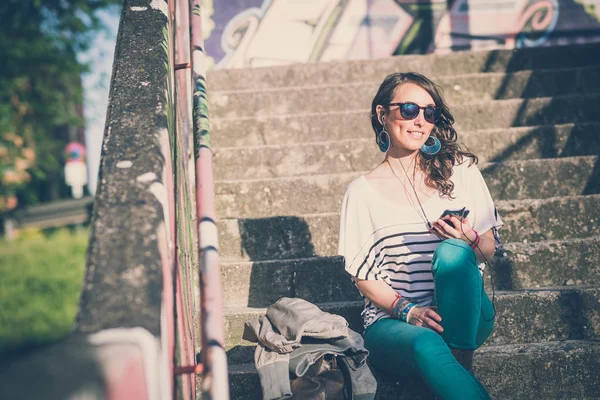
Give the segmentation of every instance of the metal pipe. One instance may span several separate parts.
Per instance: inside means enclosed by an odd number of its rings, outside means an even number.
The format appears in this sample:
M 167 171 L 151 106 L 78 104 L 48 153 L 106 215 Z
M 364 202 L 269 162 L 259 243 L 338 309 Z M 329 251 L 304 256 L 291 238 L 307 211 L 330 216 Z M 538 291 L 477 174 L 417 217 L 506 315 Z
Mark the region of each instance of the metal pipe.
M 168 241 L 171 246 L 167 245 L 168 256 L 163 262 L 163 304 L 164 316 L 167 332 L 162 332 L 163 343 L 167 346 L 167 357 L 170 362 L 169 370 L 171 389 L 171 394 L 174 398 L 176 394 L 174 370 L 176 357 L 175 318 L 176 293 L 174 289 L 175 281 L 175 272 L 177 268 L 176 242 L 177 244 L 176 225 L 175 190 L 173 156 L 173 137 L 163 138 L 163 152 L 165 157 L 164 170 L 164 175 L 167 192 L 168 217 L 166 221 L 169 234 Z M 175 107 L 173 88 L 174 88 L 174 74 L 171 68 L 175 62 L 173 29 L 174 25 L 174 1 L 170 0 L 168 4 L 169 10 L 167 30 L 167 52 L 169 72 L 167 88 L 171 88 L 167 95 L 172 107 Z M 168 335 L 165 339 L 163 335 Z
M 196 172 L 196 199 L 200 270 L 202 349 L 204 371 L 202 392 L 210 399 L 229 400 L 229 388 L 227 362 L 224 346 L 224 324 L 218 237 L 216 222 L 214 184 L 212 165 L 212 152 L 210 146 L 210 126 L 208 112 L 205 57 L 201 15 L 201 0 L 191 0 L 191 39 L 193 99 L 193 129 L 195 148 Z
M 177 123 L 171 143 L 178 171 L 183 166 L 181 162 L 186 153 L 190 127 L 192 128 L 195 166 L 196 214 L 198 238 L 201 333 L 202 339 L 201 364 L 191 366 L 188 359 L 185 366 L 173 366 L 175 375 L 203 374 L 203 398 L 229 400 L 227 361 L 224 348 L 223 307 L 217 233 L 212 165 L 212 152 L 210 148 L 210 126 L 208 115 L 205 57 L 204 53 L 200 9 L 200 0 L 169 0 L 170 27 L 169 38 L 176 37 L 171 41 L 170 56 L 174 71 L 170 78 L 175 85 L 175 98 L 173 102 Z M 191 338 L 183 332 L 185 324 L 178 324 L 180 349 L 189 348 Z M 179 300 L 177 304 L 178 321 L 186 320 L 186 312 L 194 311 L 183 309 Z M 183 290 L 180 274 L 176 274 L 175 292 Z M 181 182 L 180 177 L 176 177 L 178 191 L 182 191 L 185 184 L 191 182 Z M 192 111 L 191 122 L 188 111 L 189 98 L 192 97 Z M 178 192 L 177 202 L 185 201 Z M 195 251 L 186 246 L 183 251 Z M 191 66 L 191 85 L 188 80 Z M 188 92 L 191 86 L 193 96 Z M 187 393 L 181 393 L 185 398 Z
M 180 216 L 188 217 L 186 210 L 193 209 L 192 198 L 193 179 L 188 174 L 188 164 L 192 159 L 190 149 L 194 144 L 189 140 L 191 133 L 191 95 L 190 91 L 191 75 L 190 70 L 177 67 L 189 65 L 190 51 L 189 33 L 190 29 L 189 0 L 172 0 L 175 5 L 174 24 L 174 63 L 175 95 L 174 104 L 175 110 L 174 160 L 175 166 L 177 191 L 175 197 L 176 204 Z M 177 265 L 175 276 L 176 309 L 177 321 L 176 330 L 178 346 L 178 362 L 188 366 L 195 364 L 196 360 L 194 315 L 195 315 L 191 275 L 195 271 L 190 264 L 195 257 L 189 257 L 198 250 L 192 244 L 191 233 L 185 228 L 192 221 L 177 221 L 179 226 L 177 248 L 184 257 L 177 257 Z M 196 380 L 194 374 L 202 374 L 202 369 L 193 369 L 179 377 L 175 390 L 177 399 L 190 400 L 196 398 Z M 185 368 L 175 365 L 175 374 Z

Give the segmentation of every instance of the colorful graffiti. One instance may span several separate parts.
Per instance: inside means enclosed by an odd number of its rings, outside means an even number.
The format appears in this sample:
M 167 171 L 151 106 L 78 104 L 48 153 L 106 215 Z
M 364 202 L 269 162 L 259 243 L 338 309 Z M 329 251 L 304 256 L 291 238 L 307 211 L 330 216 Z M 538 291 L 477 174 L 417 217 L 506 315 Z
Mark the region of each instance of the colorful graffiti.
M 206 40 L 207 51 L 211 56 L 215 68 L 233 68 L 266 66 L 345 59 L 368 59 L 400 54 L 418 54 L 473 49 L 515 48 L 600 41 L 600 0 L 226 0 L 220 1 L 204 0 L 212 14 L 206 17 L 212 29 Z
M 594 18 L 599 22 L 600 22 L 600 0 L 574 0 L 583 7 L 587 14 L 588 14 Z

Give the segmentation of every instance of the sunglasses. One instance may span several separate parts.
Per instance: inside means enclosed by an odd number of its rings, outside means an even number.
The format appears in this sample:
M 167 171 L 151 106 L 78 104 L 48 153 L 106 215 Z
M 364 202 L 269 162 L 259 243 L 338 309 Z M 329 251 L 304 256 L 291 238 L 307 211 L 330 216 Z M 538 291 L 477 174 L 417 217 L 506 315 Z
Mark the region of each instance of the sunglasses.
M 400 102 L 398 103 L 391 103 L 387 106 L 398 106 L 402 117 L 407 120 L 411 120 L 415 119 L 418 115 L 421 109 L 425 110 L 424 111 L 424 119 L 431 124 L 435 124 L 441 116 L 440 110 L 433 106 L 420 107 L 420 106 L 414 103 L 410 102 Z

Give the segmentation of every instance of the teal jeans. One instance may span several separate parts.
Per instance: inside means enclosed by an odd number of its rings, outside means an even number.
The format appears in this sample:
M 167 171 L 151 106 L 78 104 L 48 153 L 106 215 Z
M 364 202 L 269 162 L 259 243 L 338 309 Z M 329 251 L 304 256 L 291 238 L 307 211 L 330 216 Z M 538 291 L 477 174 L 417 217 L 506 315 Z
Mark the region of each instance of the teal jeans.
M 389 318 L 381 319 L 369 326 L 364 334 L 365 346 L 370 352 L 369 359 L 377 367 L 386 372 L 404 377 L 417 374 L 425 381 L 436 395 L 445 400 L 489 399 L 488 393 L 478 380 L 458 363 L 450 352 L 450 348 L 465 349 L 476 349 L 490 336 L 494 325 L 494 312 L 492 304 L 483 287 L 483 280 L 477 266 L 476 254 L 463 240 L 449 239 L 441 243 L 435 251 L 432 263 L 432 269 L 435 288 L 434 299 L 438 312 L 442 318 L 443 333 L 439 334 L 430 329 L 411 325 L 405 322 Z

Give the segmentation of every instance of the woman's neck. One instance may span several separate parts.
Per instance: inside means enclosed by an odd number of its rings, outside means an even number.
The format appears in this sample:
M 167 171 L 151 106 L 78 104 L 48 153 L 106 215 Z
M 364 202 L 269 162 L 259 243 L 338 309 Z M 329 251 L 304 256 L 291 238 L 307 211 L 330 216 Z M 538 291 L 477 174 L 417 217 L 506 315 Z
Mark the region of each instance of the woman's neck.
M 417 161 L 416 158 L 418 154 L 416 150 L 415 152 L 400 154 L 393 154 L 392 152 L 388 152 L 385 159 L 394 170 L 396 173 L 400 173 L 403 175 L 407 174 L 412 176 L 414 171 L 419 170 L 418 165 L 414 165 Z

